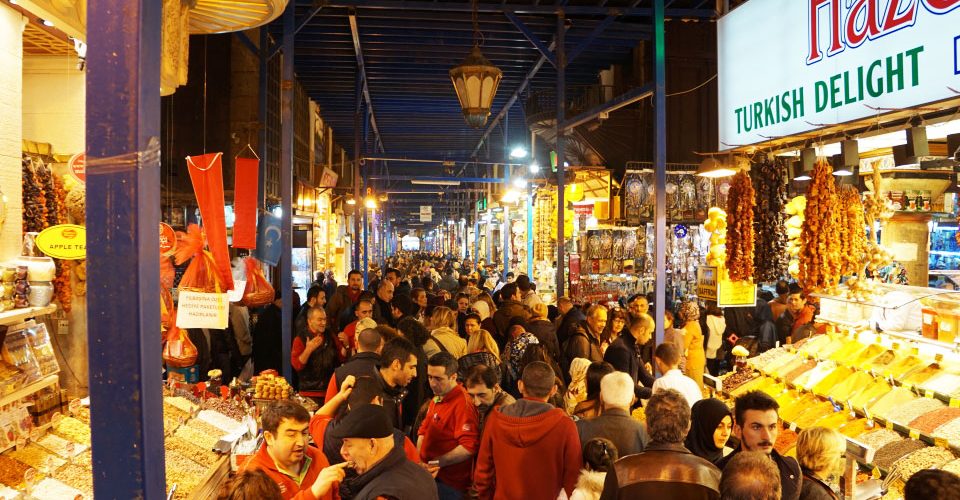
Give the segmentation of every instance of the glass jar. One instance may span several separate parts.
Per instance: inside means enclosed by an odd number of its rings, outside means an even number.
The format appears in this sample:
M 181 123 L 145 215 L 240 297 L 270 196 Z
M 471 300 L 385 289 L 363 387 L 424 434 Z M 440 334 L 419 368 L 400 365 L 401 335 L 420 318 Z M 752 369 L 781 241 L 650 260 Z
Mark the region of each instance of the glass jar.
M 2 277 L 2 282 L 7 283 L 11 283 L 15 281 L 17 273 L 17 270 L 15 266 L 3 266 L 2 270 L 2 274 L 0 274 L 0 277 Z
M 28 267 L 28 274 L 27 279 L 30 281 L 53 281 L 56 277 L 56 265 L 52 258 L 48 257 L 31 257 L 25 256 L 18 259 L 19 265 Z
M 53 298 L 54 292 L 54 287 L 51 281 L 44 281 L 40 282 L 30 282 L 30 285 L 28 299 L 30 306 L 37 307 L 44 307 L 50 304 Z

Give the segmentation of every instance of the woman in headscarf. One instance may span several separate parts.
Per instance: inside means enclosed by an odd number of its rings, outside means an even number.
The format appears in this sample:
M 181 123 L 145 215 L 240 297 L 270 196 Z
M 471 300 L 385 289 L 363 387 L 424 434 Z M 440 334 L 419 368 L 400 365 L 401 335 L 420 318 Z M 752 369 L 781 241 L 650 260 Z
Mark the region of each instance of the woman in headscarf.
M 576 358 L 572 360 L 569 371 L 571 379 L 564 397 L 565 409 L 567 413 L 572 415 L 576 406 L 587 398 L 586 389 L 586 380 L 587 370 L 591 363 L 587 358 Z
M 516 398 L 521 398 L 517 385 L 522 373 L 522 364 L 523 356 L 530 345 L 539 343 L 538 339 L 532 334 L 526 331 L 521 324 L 513 324 L 509 330 L 509 340 L 501 354 L 501 359 L 504 364 L 506 372 L 505 377 L 506 386 L 503 388 Z
M 700 313 L 698 304 L 694 301 L 689 301 L 682 304 L 678 312 L 678 316 L 684 323 L 683 328 L 685 332 L 686 352 L 686 364 L 683 373 L 696 382 L 702 391 L 703 387 L 703 378 L 706 362 L 706 357 L 704 347 L 704 337 L 699 322 Z
M 691 425 L 684 443 L 686 448 L 694 454 L 711 462 L 715 463 L 724 456 L 724 448 L 730 436 L 732 427 L 732 413 L 725 403 L 717 399 L 701 399 L 693 405 L 691 412 Z

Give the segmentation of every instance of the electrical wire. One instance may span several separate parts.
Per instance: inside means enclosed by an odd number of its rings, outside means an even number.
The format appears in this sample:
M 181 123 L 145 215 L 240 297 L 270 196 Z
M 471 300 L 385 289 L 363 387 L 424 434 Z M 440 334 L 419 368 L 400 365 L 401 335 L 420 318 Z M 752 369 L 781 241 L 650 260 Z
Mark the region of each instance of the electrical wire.
M 715 74 L 700 84 L 690 89 L 683 91 L 672 93 L 666 94 L 666 97 L 671 97 L 685 94 L 693 92 L 703 87 L 717 78 L 719 74 Z

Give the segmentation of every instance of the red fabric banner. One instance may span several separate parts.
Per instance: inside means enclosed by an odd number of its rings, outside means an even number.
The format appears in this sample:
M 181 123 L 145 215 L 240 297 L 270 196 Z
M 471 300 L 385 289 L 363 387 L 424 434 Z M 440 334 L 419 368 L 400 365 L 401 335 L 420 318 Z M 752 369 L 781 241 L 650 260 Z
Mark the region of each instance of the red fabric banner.
M 231 270 L 224 211 L 225 207 L 222 168 L 222 153 L 211 153 L 199 156 L 187 157 L 188 168 L 201 214 L 203 228 L 206 235 L 207 245 L 214 259 L 219 277 L 224 287 L 223 291 L 232 290 L 234 285 Z
M 233 248 L 256 249 L 256 238 L 257 206 L 259 174 L 259 160 L 254 158 L 238 158 L 235 161 L 234 207 L 235 219 L 233 230 Z

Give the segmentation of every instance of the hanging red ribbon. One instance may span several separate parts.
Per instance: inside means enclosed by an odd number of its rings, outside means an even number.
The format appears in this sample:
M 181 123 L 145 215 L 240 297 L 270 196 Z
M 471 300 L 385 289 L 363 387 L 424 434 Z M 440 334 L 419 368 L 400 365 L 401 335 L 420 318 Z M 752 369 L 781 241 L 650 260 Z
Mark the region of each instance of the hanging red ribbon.
M 256 249 L 256 230 L 259 172 L 259 160 L 251 158 L 238 158 L 235 161 L 234 207 L 235 219 L 233 231 L 233 248 Z
M 188 168 L 201 214 L 203 228 L 206 234 L 207 244 L 216 264 L 217 272 L 225 286 L 224 291 L 232 290 L 234 285 L 231 270 L 224 210 L 224 193 L 222 173 L 222 153 L 211 153 L 199 156 L 187 157 Z

